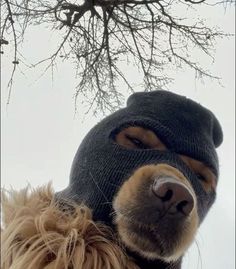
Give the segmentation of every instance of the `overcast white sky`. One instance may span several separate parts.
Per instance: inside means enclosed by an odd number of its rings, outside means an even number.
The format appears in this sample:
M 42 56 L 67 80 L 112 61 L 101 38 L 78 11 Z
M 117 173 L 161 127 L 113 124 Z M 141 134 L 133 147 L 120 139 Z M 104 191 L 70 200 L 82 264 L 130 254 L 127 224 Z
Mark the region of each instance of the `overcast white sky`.
M 20 73 L 16 74 L 14 88 L 12 93 L 10 106 L 6 106 L 7 94 L 6 86 L 12 66 L 10 56 L 5 54 L 2 58 L 2 79 L 1 83 L 2 89 L 1 123 L 2 151 L 1 166 L 2 186 L 7 187 L 11 186 L 16 189 L 24 188 L 29 181 L 33 186 L 43 185 L 52 179 L 55 190 L 60 190 L 67 186 L 71 162 L 79 144 L 86 133 L 102 116 L 96 118 L 90 115 L 83 119 L 83 108 L 75 116 L 73 95 L 76 83 L 72 66 L 66 62 L 54 71 L 54 78 L 53 83 L 49 72 L 36 81 L 40 70 L 28 70 L 24 75 Z M 213 111 L 221 123 L 224 131 L 224 144 L 218 149 L 221 173 L 218 188 L 218 195 L 217 200 L 204 222 L 200 228 L 196 241 L 186 254 L 184 261 L 183 269 L 235 269 L 234 256 L 235 249 L 234 242 L 235 234 L 234 230 L 235 224 L 235 158 L 234 150 L 235 146 L 235 77 L 235 65 L 234 38 L 221 40 L 217 46 L 215 64 L 211 67 L 213 72 L 222 77 L 223 88 L 215 82 L 208 81 L 204 84 L 194 79 L 194 72 L 181 72 L 176 75 L 176 79 L 170 89 L 174 92 L 185 95 L 199 102 Z M 38 58 L 45 55 L 50 45 L 44 38 L 44 30 L 29 33 L 26 39 L 24 51 L 27 52 L 29 62 L 33 62 Z M 222 28 L 229 32 L 234 33 L 234 9 L 232 8 L 225 14 L 220 8 L 218 14 L 214 14 L 215 21 L 220 21 Z M 22 65 L 21 70 L 25 70 Z

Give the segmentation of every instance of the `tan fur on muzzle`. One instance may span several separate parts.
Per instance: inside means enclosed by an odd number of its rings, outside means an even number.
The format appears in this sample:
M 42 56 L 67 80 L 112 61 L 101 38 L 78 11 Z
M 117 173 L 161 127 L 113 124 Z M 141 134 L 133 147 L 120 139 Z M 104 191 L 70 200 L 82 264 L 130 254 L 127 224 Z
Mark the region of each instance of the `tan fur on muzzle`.
M 92 221 L 92 215 L 90 210 L 84 206 L 72 205 L 73 209 L 73 213 L 68 213 L 68 211 L 62 211 L 53 201 L 54 193 L 50 185 L 33 190 L 28 187 L 18 192 L 14 191 L 2 191 L 2 220 L 1 239 L 2 243 L 1 248 L 1 269 L 85 269 L 139 269 L 124 253 L 118 241 L 114 238 L 112 230 L 103 224 Z

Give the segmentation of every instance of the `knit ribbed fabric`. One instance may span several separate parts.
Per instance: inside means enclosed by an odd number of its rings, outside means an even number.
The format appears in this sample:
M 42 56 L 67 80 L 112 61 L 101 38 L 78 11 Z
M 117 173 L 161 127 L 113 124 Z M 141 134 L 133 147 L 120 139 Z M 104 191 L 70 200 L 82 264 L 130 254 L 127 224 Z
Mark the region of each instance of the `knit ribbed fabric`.
M 203 162 L 211 168 L 218 178 L 218 160 L 215 148 L 219 146 L 222 142 L 223 137 L 220 125 L 213 113 L 199 104 L 185 97 L 165 91 L 157 90 L 159 91 L 136 93 L 130 96 L 127 102 L 127 107 L 121 109 L 107 117 L 95 126 L 87 135 L 82 142 L 75 156 L 71 170 L 69 187 L 56 195 L 60 199 L 71 199 L 77 202 L 82 202 L 93 209 L 93 215 L 95 220 L 100 220 L 111 224 L 112 202 L 115 194 L 123 183 L 137 168 L 147 164 L 155 164 L 166 163 L 180 170 L 191 183 L 196 193 L 198 201 L 198 211 L 201 222 L 214 201 L 215 197 L 215 192 L 206 193 L 203 188 L 197 177 L 177 155 L 182 154 Z M 161 139 L 168 149 L 167 151 L 162 151 L 151 149 L 128 149 L 115 143 L 114 138 L 119 131 L 128 126 L 139 126 L 151 129 Z

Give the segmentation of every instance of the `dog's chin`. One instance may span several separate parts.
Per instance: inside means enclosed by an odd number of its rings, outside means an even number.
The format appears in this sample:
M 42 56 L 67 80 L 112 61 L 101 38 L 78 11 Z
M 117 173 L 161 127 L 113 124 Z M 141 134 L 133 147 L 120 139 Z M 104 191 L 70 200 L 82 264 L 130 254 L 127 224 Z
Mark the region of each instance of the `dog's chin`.
M 117 220 L 118 233 L 119 233 L 121 239 L 127 248 L 145 258 L 152 259 L 160 259 L 165 255 L 164 253 L 166 252 L 162 242 L 161 238 L 156 234 L 147 226 L 135 221 L 131 221 L 127 218 L 121 215 Z
M 119 236 L 126 247 L 131 251 L 146 259 L 151 260 L 161 260 L 165 262 L 172 262 L 176 261 L 181 257 L 192 242 L 195 234 L 191 233 L 191 234 L 185 242 L 181 242 L 183 237 L 183 233 L 188 230 L 188 226 L 189 226 L 187 222 L 181 224 L 182 228 L 178 227 L 177 228 L 173 226 L 173 230 L 168 230 L 165 223 L 159 223 L 156 227 L 139 222 L 129 218 L 122 215 L 117 215 L 116 219 L 116 223 Z M 178 223 L 177 226 L 181 226 Z

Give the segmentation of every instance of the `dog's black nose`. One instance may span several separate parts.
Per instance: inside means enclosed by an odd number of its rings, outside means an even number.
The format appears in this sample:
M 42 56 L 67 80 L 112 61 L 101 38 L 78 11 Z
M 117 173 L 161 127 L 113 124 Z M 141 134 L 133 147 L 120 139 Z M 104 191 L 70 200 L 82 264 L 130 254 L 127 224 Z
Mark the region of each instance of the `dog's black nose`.
M 156 197 L 158 198 L 156 202 L 158 210 L 162 213 L 166 212 L 167 214 L 171 215 L 175 215 L 179 214 L 187 216 L 190 214 L 193 209 L 194 205 L 194 200 L 193 196 L 188 188 L 183 184 L 175 179 L 169 177 L 165 178 L 163 176 L 163 178 L 155 180 L 152 189 Z

